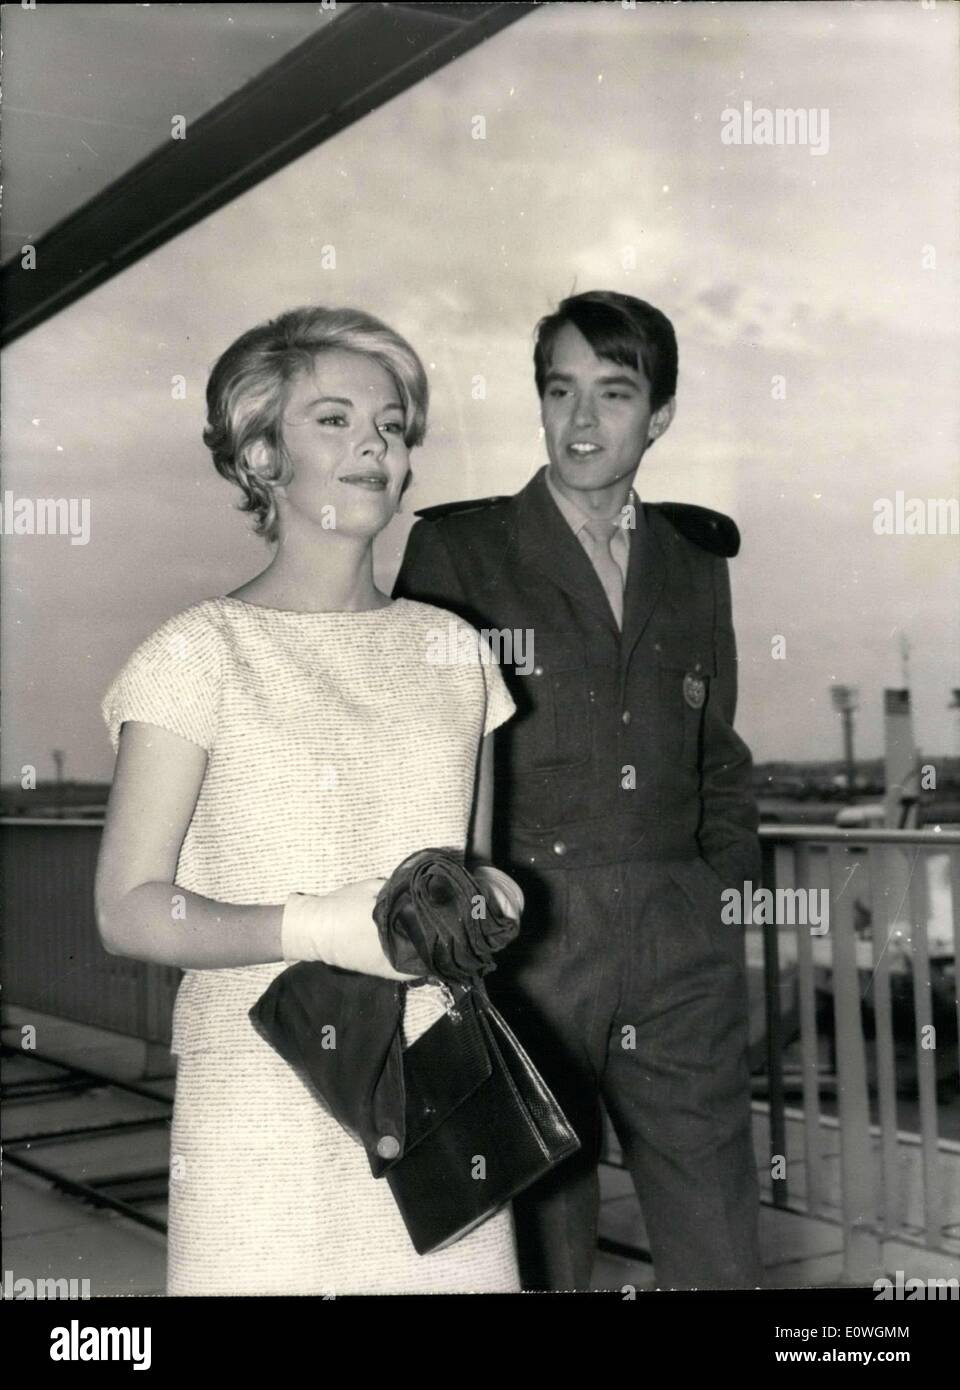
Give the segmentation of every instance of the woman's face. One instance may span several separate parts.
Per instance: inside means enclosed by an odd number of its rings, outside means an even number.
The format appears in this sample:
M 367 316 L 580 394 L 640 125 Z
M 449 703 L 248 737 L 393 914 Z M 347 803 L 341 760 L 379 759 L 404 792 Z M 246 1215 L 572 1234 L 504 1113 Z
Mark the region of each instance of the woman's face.
M 282 420 L 282 438 L 292 465 L 292 479 L 277 491 L 282 531 L 288 529 L 294 515 L 323 529 L 363 537 L 377 534 L 395 513 L 409 468 L 408 450 L 404 440 L 404 412 L 401 394 L 393 376 L 375 360 L 351 351 L 330 348 L 317 355 L 312 371 L 301 374 L 292 382 Z

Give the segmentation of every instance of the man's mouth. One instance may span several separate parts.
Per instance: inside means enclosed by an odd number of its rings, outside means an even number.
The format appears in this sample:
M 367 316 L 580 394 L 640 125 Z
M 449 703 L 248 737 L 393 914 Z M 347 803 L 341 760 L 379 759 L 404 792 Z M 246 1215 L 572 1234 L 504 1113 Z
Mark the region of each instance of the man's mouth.
M 340 481 L 346 483 L 364 488 L 371 491 L 386 491 L 388 480 L 385 474 L 374 472 L 360 472 L 341 476 Z
M 570 443 L 567 447 L 568 452 L 579 458 L 586 458 L 602 451 L 602 447 L 594 443 L 587 441 L 576 441 Z

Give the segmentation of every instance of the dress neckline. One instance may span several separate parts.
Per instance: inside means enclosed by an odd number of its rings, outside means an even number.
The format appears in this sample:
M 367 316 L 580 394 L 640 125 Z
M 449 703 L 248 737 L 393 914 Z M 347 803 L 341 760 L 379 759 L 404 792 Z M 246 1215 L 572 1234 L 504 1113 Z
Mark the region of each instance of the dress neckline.
M 364 610 L 290 610 L 260 605 L 229 595 L 223 595 L 216 598 L 214 602 L 235 604 L 245 609 L 260 613 L 271 614 L 282 617 L 307 618 L 370 618 L 391 613 L 397 607 L 404 604 L 408 601 L 398 597 L 385 606 Z

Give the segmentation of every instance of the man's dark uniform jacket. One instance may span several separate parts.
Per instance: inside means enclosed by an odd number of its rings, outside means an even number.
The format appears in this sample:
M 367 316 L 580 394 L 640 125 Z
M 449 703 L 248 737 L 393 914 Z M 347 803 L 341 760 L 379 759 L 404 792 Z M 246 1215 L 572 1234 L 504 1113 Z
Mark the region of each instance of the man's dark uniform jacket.
M 757 877 L 756 817 L 749 751 L 733 729 L 738 674 L 726 558 L 739 550 L 735 523 L 718 513 L 679 504 L 646 504 L 638 508 L 625 589 L 622 636 L 591 562 L 550 497 L 542 471 L 517 496 L 429 509 L 412 529 L 395 593 L 453 610 L 480 629 L 525 631 L 533 645 L 533 669 L 527 675 L 502 667 L 518 712 L 497 734 L 496 855 L 503 866 L 573 867 L 639 858 L 666 859 L 700 853 L 727 885 Z
M 596 1169 L 602 1096 L 640 1196 L 658 1281 L 667 1286 L 754 1286 L 759 1276 L 756 1173 L 751 1134 L 743 930 L 722 924 L 720 892 L 759 875 L 750 752 L 733 730 L 737 680 L 727 561 L 740 546 L 734 522 L 716 513 L 678 504 L 643 504 L 631 533 L 621 632 L 590 559 L 552 498 L 542 469 L 516 496 L 428 509 L 412 529 L 395 593 L 455 611 L 490 638 L 506 659 L 504 634 L 522 634 L 527 646 L 500 663 L 518 712 L 497 731 L 493 859 L 519 879 L 527 898 L 521 931 L 491 978 L 491 988 L 582 1138 L 582 1152 L 514 1203 L 521 1267 L 526 1288 L 590 1288 L 599 1206 Z

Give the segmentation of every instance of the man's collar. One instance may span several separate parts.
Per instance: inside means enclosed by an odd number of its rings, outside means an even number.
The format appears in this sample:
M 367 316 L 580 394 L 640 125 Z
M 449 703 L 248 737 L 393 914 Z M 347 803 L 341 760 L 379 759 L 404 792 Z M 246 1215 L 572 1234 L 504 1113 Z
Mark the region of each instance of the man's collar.
M 591 515 L 558 489 L 552 481 L 548 465 L 544 471 L 544 479 L 550 496 L 576 536 L 578 536 L 584 525 L 592 519 Z M 620 524 L 626 529 L 631 529 L 638 524 L 641 513 L 640 499 L 632 487 L 626 505 L 633 507 L 633 519 L 631 525 L 629 514 Z

